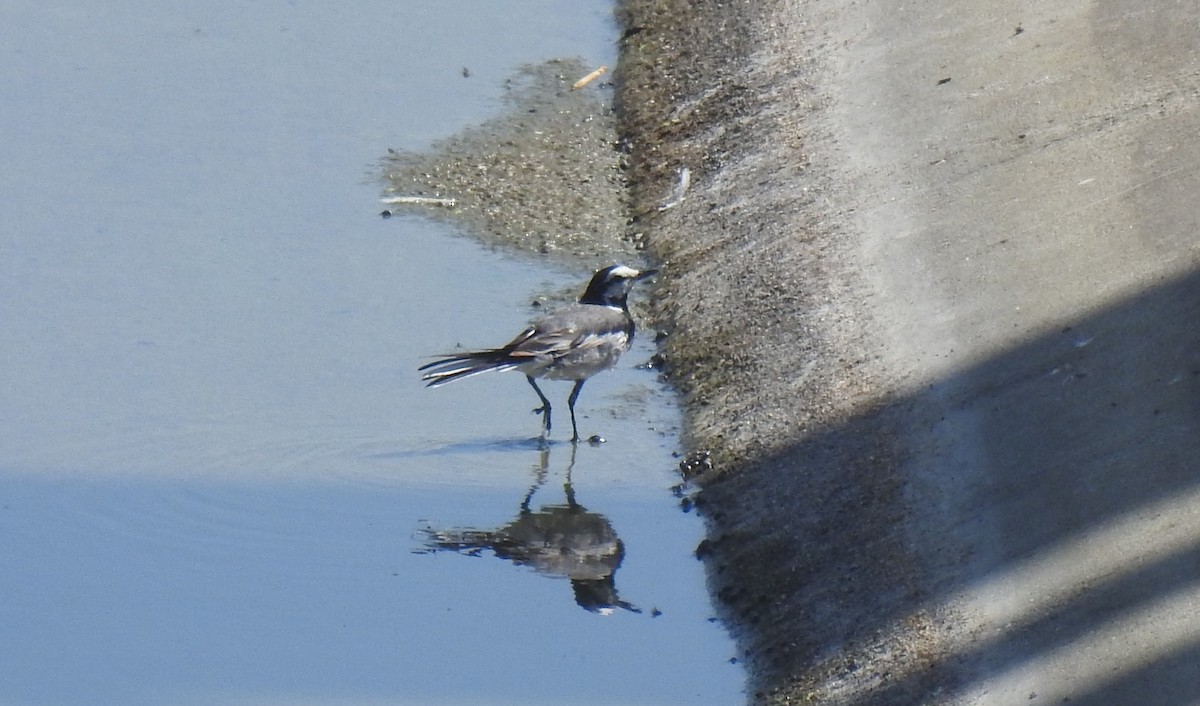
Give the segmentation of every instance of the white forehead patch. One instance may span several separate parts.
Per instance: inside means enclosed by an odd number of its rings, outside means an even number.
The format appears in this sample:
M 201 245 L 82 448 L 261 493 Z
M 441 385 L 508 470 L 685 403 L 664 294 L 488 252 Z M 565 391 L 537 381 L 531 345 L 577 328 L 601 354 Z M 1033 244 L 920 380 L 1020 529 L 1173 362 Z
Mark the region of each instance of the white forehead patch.
M 611 277 L 630 279 L 637 277 L 640 273 L 639 271 L 624 265 L 620 265 L 613 268 L 610 272 Z

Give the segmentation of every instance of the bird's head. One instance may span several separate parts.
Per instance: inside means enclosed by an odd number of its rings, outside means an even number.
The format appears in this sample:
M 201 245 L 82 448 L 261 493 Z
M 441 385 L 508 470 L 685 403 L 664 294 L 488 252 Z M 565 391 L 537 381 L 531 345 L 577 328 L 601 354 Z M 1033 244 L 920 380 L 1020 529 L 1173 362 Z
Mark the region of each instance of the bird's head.
M 635 283 L 656 274 L 658 270 L 638 270 L 624 265 L 618 264 L 601 269 L 595 273 L 584 293 L 578 301 L 582 304 L 589 304 L 625 308 L 627 296 Z

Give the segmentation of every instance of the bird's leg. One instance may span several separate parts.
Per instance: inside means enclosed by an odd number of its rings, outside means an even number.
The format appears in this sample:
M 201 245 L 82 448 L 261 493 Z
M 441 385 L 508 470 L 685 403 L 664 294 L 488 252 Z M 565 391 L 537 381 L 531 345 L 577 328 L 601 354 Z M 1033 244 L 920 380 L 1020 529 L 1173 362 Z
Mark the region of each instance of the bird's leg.
M 527 379 L 529 383 L 534 389 L 542 403 L 542 407 L 533 409 L 534 413 L 539 413 L 543 415 L 543 420 L 544 434 L 548 434 L 551 429 L 551 406 L 549 401 L 540 389 L 533 377 L 526 375 Z
M 573 434 L 571 440 L 573 442 L 577 442 L 579 439 L 576 423 L 575 412 L 575 403 L 586 380 L 581 379 L 576 381 L 568 399 L 568 404 L 571 418 Z
M 565 481 L 563 486 L 569 508 L 574 509 L 579 507 L 576 501 L 572 483 L 572 472 L 576 457 L 577 444 L 572 444 L 570 454 L 570 458 L 566 468 Z

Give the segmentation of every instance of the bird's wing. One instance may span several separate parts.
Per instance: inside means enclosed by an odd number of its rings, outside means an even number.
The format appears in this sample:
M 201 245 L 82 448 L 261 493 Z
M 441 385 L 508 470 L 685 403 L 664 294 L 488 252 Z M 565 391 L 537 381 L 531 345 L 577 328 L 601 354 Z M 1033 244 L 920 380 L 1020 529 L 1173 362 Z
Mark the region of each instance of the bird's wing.
M 572 349 L 575 339 L 579 338 L 578 331 L 574 327 L 539 330 L 532 326 L 522 336 L 514 340 L 512 348 L 508 351 L 508 355 L 513 358 L 539 358 L 543 357 L 556 358 L 564 355 Z
M 618 333 L 627 335 L 628 321 L 623 312 L 608 307 L 589 305 L 576 305 L 560 312 L 537 319 L 530 326 L 504 348 L 512 358 L 546 358 L 555 359 L 569 354 L 612 344 L 611 334 Z

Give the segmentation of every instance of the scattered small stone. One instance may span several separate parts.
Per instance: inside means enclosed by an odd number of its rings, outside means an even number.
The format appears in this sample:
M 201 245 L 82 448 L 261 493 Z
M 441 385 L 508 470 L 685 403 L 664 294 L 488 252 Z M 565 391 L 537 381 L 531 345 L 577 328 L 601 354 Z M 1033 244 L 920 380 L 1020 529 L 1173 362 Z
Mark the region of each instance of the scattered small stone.
M 711 471 L 713 467 L 709 452 L 705 451 L 697 451 L 689 456 L 679 464 L 679 470 L 681 474 L 685 479 L 689 480 L 697 476 Z

